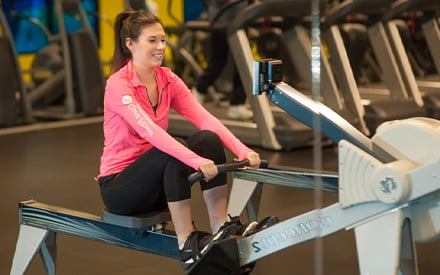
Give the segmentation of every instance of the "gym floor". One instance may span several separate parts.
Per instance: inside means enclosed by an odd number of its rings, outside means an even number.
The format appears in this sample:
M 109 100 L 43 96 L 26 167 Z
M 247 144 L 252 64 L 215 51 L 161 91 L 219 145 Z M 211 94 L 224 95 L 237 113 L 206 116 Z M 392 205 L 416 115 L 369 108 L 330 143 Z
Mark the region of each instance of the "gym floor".
M 7 129 L 0 129 L 0 172 L 2 176 L 3 194 L 0 203 L 1 232 L 0 239 L 0 274 L 9 274 L 18 234 L 19 226 L 17 206 L 19 201 L 31 199 L 46 203 L 99 215 L 103 207 L 98 191 L 98 187 L 93 178 L 97 173 L 103 139 L 100 118 L 92 118 L 69 122 L 60 122 Z M 88 274 L 184 274 L 178 261 L 119 247 L 104 244 L 75 237 L 58 234 L 57 274 L 67 275 Z M 359 274 L 353 230 L 342 231 L 322 239 L 320 243 L 312 241 L 295 246 L 260 260 L 252 273 L 256 275 L 277 274 L 301 274 L 350 275 Z M 265 185 L 260 210 L 260 218 L 274 214 L 283 220 L 314 209 L 314 191 Z M 298 149 L 287 152 L 278 152 L 255 148 L 273 167 L 278 165 L 311 169 L 313 165 L 313 148 Z M 440 274 L 440 265 L 438 258 L 439 241 L 417 245 L 419 272 L 423 275 Z M 204 230 L 208 229 L 207 215 L 198 189 L 194 186 L 193 191 L 194 219 L 198 228 Z M 337 152 L 333 146 L 323 147 L 322 167 L 326 170 L 337 171 Z M 26 274 L 45 274 L 40 257 L 35 257 Z M 337 202 L 337 194 L 323 192 L 323 206 Z M 314 268 L 317 249 L 322 246 L 323 265 L 318 268 Z

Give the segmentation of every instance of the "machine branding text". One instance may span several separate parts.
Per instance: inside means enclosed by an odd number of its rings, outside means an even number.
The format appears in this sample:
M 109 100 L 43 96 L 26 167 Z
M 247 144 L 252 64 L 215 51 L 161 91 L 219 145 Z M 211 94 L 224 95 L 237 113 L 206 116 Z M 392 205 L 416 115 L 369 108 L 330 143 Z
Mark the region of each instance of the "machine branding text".
M 324 228 L 330 227 L 334 223 L 330 217 L 322 217 L 318 219 L 311 219 L 301 223 L 290 226 L 285 227 L 283 231 L 275 232 L 277 233 L 264 237 L 251 243 L 255 253 L 257 253 L 264 249 L 267 249 L 271 247 L 278 246 L 285 242 L 304 235 L 307 234 L 320 231 Z

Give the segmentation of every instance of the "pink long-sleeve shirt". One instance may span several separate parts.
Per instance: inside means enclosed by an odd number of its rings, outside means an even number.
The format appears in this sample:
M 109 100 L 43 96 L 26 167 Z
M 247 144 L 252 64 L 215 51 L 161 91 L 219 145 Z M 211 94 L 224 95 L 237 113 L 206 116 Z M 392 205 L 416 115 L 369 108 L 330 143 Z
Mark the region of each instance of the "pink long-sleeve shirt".
M 170 108 L 174 109 L 201 130 L 209 130 L 217 133 L 224 145 L 234 153 L 240 159 L 246 158 L 246 154 L 252 151 L 234 136 L 220 121 L 212 115 L 192 96 L 191 92 L 183 81 L 169 69 L 164 67 L 155 67 L 157 86 L 159 93 L 158 104 L 155 111 L 149 100 L 145 86 L 141 83 L 136 74 L 133 64 L 130 60 L 125 66 L 108 78 L 105 91 L 104 102 L 104 148 L 101 158 L 100 173 L 98 177 L 106 176 L 120 172 L 145 152 L 154 147 L 178 159 L 187 165 L 198 170 L 201 164 L 207 160 L 187 148 L 167 133 Z

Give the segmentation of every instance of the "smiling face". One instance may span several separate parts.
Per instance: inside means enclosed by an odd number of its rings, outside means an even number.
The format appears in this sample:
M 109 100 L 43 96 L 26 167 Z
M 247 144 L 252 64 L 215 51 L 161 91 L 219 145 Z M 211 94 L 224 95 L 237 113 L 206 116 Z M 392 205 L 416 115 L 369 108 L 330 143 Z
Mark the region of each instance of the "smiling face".
M 166 37 L 165 31 L 160 23 L 156 23 L 145 26 L 142 30 L 141 33 L 137 39 L 138 40 L 133 40 L 127 37 L 125 43 L 127 47 L 131 52 L 134 65 L 140 68 L 145 69 L 152 69 L 156 67 L 161 65 L 164 57 L 166 45 L 165 39 Z

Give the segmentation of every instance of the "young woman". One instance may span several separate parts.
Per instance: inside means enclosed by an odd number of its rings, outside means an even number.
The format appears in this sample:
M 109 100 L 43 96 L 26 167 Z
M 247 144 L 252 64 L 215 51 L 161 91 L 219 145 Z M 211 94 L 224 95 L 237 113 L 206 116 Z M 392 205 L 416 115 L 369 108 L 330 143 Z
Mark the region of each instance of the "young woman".
M 204 200 L 207 206 L 211 230 L 216 233 L 235 222 L 227 221 L 226 205 L 227 197 L 226 175 L 218 175 L 215 163 L 224 163 L 226 159 L 223 145 L 230 149 L 239 159 L 248 159 L 252 167 L 260 166 L 259 155 L 239 141 L 223 124 L 200 105 L 180 78 L 167 68 L 161 67 L 165 52 L 165 41 L 166 35 L 161 21 L 155 16 L 144 11 L 126 10 L 116 17 L 114 28 L 115 34 L 115 47 L 111 74 L 107 81 L 104 102 L 104 146 L 98 179 L 104 204 L 111 211 L 118 214 L 129 215 L 162 210 L 168 207 L 176 233 L 183 267 L 187 268 L 201 257 L 201 252 L 213 235 L 206 232 L 196 231 L 193 225 L 190 202 L 192 188 L 187 179 L 188 175 L 196 170 L 203 172 L 205 178 L 200 182 Z M 167 133 L 169 112 L 171 107 L 198 127 L 200 131 L 186 139 L 177 139 Z

